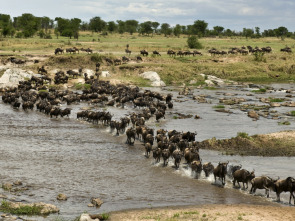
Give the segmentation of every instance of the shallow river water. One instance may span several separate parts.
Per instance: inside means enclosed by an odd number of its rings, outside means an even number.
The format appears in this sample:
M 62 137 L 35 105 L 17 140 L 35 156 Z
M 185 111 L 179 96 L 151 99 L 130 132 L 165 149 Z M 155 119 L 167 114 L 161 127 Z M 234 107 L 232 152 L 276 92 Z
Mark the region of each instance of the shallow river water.
M 126 137 L 123 133 L 118 137 L 107 128 L 101 125 L 96 126 L 76 119 L 76 113 L 88 104 L 71 105 L 72 113 L 69 118 L 51 118 L 35 110 L 31 111 L 15 110 L 0 101 L 0 165 L 1 169 L 0 176 L 2 183 L 20 180 L 30 189 L 20 194 L 11 196 L 17 201 L 30 202 L 44 202 L 54 204 L 60 208 L 60 215 L 53 214 L 44 219 L 49 220 L 59 216 L 71 220 L 83 212 L 98 213 L 127 209 L 179 205 L 212 204 L 266 204 L 279 205 L 273 202 L 275 194 L 271 192 L 271 198 L 260 197 L 263 192 L 257 191 L 258 196 L 250 195 L 245 191 L 232 188 L 232 183 L 228 180 L 224 188 L 213 184 L 213 177 L 197 179 L 193 179 L 190 171 L 184 163 L 179 170 L 174 170 L 172 159 L 167 167 L 163 167 L 161 162 L 155 165 L 152 158 L 147 159 L 144 155 L 143 146 L 137 141 L 134 146 L 125 145 Z M 246 132 L 250 135 L 273 132 L 290 129 L 294 129 L 295 120 L 288 118 L 292 125 L 286 126 L 278 125 L 278 121 L 264 118 L 254 121 L 243 112 L 234 108 L 232 114 L 215 112 L 212 106 L 218 103 L 218 98 L 217 91 L 203 90 L 195 90 L 193 94 L 205 94 L 210 97 L 210 103 L 199 104 L 191 99 L 179 98 L 182 102 L 174 102 L 174 109 L 167 111 L 167 118 L 156 124 L 154 117 L 149 120 L 148 125 L 155 128 L 175 129 L 181 131 L 198 131 L 196 139 L 200 141 L 214 137 L 219 138 L 228 138 L 236 136 L 237 132 Z M 227 156 L 215 151 L 201 150 L 200 154 L 203 162 L 211 161 L 215 165 L 220 161 L 228 161 L 232 164 L 242 164 L 244 168 L 250 170 L 255 169 L 256 177 L 263 174 L 283 178 L 290 176 L 295 177 L 294 170 L 294 157 L 253 157 Z M 198 114 L 202 119 L 172 119 L 176 112 L 191 114 Z M 107 109 L 117 118 L 134 110 L 127 107 L 123 110 L 111 107 Z M 91 197 L 97 197 L 105 201 L 100 209 L 88 207 Z M 238 93 L 238 97 L 245 97 L 248 92 L 235 89 L 223 89 L 218 92 Z M 68 200 L 64 202 L 57 201 L 56 197 L 60 192 L 68 195 Z M 288 201 L 289 194 L 282 194 L 282 200 L 285 205 Z M 282 97 L 286 95 L 281 92 L 275 92 L 271 95 Z M 1 194 L 10 195 L 1 189 Z M 258 102 L 254 96 L 252 102 Z M 167 90 L 160 93 L 168 93 Z

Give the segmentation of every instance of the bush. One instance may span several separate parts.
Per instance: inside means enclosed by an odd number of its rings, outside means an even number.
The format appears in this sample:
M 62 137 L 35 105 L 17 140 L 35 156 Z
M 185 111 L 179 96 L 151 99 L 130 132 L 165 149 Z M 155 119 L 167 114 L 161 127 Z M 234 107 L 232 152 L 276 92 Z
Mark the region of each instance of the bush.
M 188 36 L 187 43 L 189 48 L 194 49 L 201 49 L 203 48 L 201 44 L 198 40 L 196 36 L 194 35 L 189 37 Z
M 254 61 L 261 62 L 266 62 L 266 58 L 264 56 L 264 52 L 256 52 L 252 54 L 254 55 Z
M 23 38 L 23 33 L 22 32 L 18 32 L 15 37 L 18 38 Z

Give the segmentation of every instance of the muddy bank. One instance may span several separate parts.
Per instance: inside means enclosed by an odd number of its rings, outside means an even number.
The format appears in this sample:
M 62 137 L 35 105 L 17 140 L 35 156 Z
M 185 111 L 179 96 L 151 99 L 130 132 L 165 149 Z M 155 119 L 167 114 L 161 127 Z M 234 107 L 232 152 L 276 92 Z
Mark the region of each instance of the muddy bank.
M 258 206 L 246 205 L 240 204 L 242 205 L 206 205 L 200 206 L 178 207 L 153 208 L 141 210 L 132 210 L 115 212 L 110 214 L 110 221 L 118 221 L 116 220 L 125 221 L 130 220 L 134 221 L 145 220 L 203 220 L 209 221 L 213 220 L 218 221 L 246 220 L 274 221 L 287 220 L 292 220 L 295 216 L 295 212 L 294 208 L 286 207 L 262 206 Z
M 202 141 L 200 145 L 202 149 L 216 150 L 222 152 L 223 154 L 230 155 L 255 156 L 268 156 L 272 157 L 283 156 L 295 156 L 295 148 L 294 150 L 295 142 L 295 131 L 283 131 L 281 132 L 262 135 L 257 135 L 249 136 L 245 133 L 241 133 L 236 137 L 229 139 L 219 139 L 213 138 Z

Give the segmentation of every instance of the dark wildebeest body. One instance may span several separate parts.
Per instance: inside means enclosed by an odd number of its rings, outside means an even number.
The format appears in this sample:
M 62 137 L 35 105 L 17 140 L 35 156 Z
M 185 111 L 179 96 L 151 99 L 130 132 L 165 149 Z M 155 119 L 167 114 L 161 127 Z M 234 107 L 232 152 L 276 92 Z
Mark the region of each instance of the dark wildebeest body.
M 239 186 L 240 189 L 240 185 L 239 182 L 242 182 L 243 184 L 243 188 L 245 189 L 244 183 L 245 184 L 246 182 L 247 188 L 248 190 L 248 182 L 250 182 L 254 177 L 255 179 L 255 175 L 253 170 L 250 174 L 250 172 L 244 169 L 240 169 L 242 170 L 238 170 L 233 173 L 233 185 L 234 187 L 236 182 L 237 182 Z
M 212 163 L 210 162 L 206 163 L 203 164 L 203 169 L 205 173 L 205 176 L 208 177 L 212 172 L 213 174 L 214 167 Z
M 126 143 L 130 145 L 133 145 L 135 141 L 135 136 L 136 134 L 135 129 L 131 128 L 128 128 L 126 131 L 127 138 Z M 133 143 L 131 139 L 133 138 Z
M 182 154 L 180 150 L 179 149 L 175 149 L 177 150 L 174 150 L 172 155 L 175 161 L 174 164 L 176 169 L 177 169 L 179 168 L 182 156 Z
M 222 185 L 225 185 L 225 177 L 227 173 L 227 166 L 229 162 L 223 163 L 218 162 L 220 163 L 216 166 L 218 167 L 215 167 L 213 171 L 215 181 L 216 183 L 216 177 L 219 177 L 221 179 L 222 183 Z
M 198 179 L 201 173 L 202 169 L 202 165 L 201 160 L 196 160 L 198 161 L 193 161 L 191 164 L 192 173 L 193 172 L 195 172 L 196 176 L 194 176 Z
M 290 195 L 289 204 L 291 204 L 291 199 L 293 196 L 294 203 L 295 205 L 295 198 L 293 193 L 295 189 L 295 179 L 293 177 L 289 177 L 283 180 L 277 180 L 274 185 L 274 190 L 276 193 L 277 197 L 277 201 L 280 202 L 280 194 L 283 192 L 290 192 Z
M 141 50 L 140 53 L 142 56 L 148 56 L 148 52 L 145 50 Z
M 241 163 L 240 165 L 229 165 L 228 168 L 227 175 L 229 178 L 233 178 L 233 173 L 236 171 L 241 169 L 242 167 Z
M 267 197 L 267 198 L 269 197 L 269 193 L 270 189 L 274 190 L 274 183 L 278 180 L 275 180 L 267 176 L 259 176 L 261 177 L 256 177 L 251 180 L 251 182 L 252 186 L 250 190 L 250 194 L 253 193 L 255 193 L 256 189 L 265 189 L 265 194 Z

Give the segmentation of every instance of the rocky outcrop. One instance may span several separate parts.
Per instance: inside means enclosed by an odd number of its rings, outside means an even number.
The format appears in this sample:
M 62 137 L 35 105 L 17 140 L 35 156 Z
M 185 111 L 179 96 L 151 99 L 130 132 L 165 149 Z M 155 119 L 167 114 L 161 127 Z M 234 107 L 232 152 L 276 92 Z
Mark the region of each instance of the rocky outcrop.
M 27 204 L 19 202 L 8 202 L 10 210 L 11 209 L 20 209 L 22 207 L 38 207 L 42 210 L 40 210 L 40 214 L 35 214 L 38 215 L 47 215 L 52 213 L 56 213 L 60 211 L 59 210 L 55 205 L 43 203 L 43 202 Z
M 97 198 L 93 198 L 92 197 L 91 202 L 94 206 L 99 208 L 99 206 L 100 208 L 103 203 L 103 201 L 101 199 Z
M 17 68 L 10 68 L 6 70 L 0 79 L 0 88 L 10 87 L 14 87 L 18 85 L 19 81 L 23 81 L 23 80 L 31 78 L 34 74 L 32 71 L 28 71 Z
M 62 194 L 58 194 L 57 199 L 58 200 L 62 201 L 66 201 L 67 200 L 67 196 L 66 195 L 61 193 Z
M 143 79 L 148 79 L 152 82 L 151 85 L 151 86 L 155 86 L 157 87 L 162 86 L 166 86 L 166 85 L 161 79 L 159 75 L 155 72 L 149 71 L 150 72 L 145 72 L 141 74 L 141 77 L 145 78 Z

